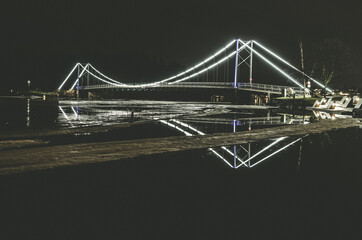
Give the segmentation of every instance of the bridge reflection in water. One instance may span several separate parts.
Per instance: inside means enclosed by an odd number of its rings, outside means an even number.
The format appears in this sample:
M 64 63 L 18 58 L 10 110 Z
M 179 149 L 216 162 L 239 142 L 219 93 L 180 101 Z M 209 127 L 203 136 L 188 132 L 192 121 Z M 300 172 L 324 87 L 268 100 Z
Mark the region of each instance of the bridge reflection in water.
M 222 160 L 229 166 L 232 168 L 246 167 L 251 168 L 264 161 L 268 159 L 274 155 L 282 151 L 291 146 L 302 139 L 302 137 L 296 139 L 287 137 L 281 137 L 271 141 L 267 143 L 248 143 L 240 145 L 228 146 L 224 146 L 217 148 L 207 148 L 213 155 Z M 169 120 L 160 120 L 160 122 L 179 131 L 183 133 L 187 136 L 200 135 L 206 135 L 203 132 L 190 125 L 183 122 L 175 119 Z M 232 128 L 233 132 L 236 132 L 236 126 L 239 121 L 233 120 L 232 124 Z M 251 150 L 255 147 L 254 151 Z
M 200 117 L 184 117 L 182 120 L 174 118 L 167 118 L 161 119 L 157 117 L 145 116 L 145 119 L 153 120 L 177 131 L 187 136 L 202 135 L 211 134 L 221 132 L 232 132 L 249 131 L 253 128 L 261 128 L 276 126 L 291 124 L 308 124 L 310 120 L 310 116 L 304 116 L 281 114 L 278 116 L 271 116 L 270 111 L 267 111 L 266 116 L 258 116 L 242 117 L 234 119 L 228 118 L 223 114 L 211 117 L 210 116 Z M 281 137 L 276 139 L 242 144 L 238 145 L 207 148 L 211 155 L 223 161 L 230 167 L 236 169 L 240 167 L 252 168 L 295 144 L 303 138 L 299 138 L 285 137 Z M 93 119 L 91 124 L 98 124 L 94 119 L 86 114 L 80 116 L 79 106 L 59 106 L 60 111 L 63 115 L 63 119 L 67 121 L 71 127 L 90 124 L 90 119 Z M 123 110 L 113 110 L 103 112 L 99 112 L 97 118 L 100 124 L 105 116 L 113 116 L 118 119 L 123 117 L 129 119 L 130 112 Z

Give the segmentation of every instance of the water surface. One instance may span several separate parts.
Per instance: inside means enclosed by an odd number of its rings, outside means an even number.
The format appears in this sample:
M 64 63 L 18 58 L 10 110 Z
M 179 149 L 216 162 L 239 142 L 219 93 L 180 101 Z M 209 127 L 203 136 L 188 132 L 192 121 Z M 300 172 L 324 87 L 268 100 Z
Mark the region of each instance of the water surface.
M 17 239 L 30 237 L 57 239 L 113 238 L 140 239 L 228 239 L 234 238 L 255 239 L 358 239 L 361 234 L 362 198 L 360 192 L 362 186 L 361 159 L 362 128 L 351 128 L 295 138 L 282 138 L 235 146 L 225 146 L 220 148 L 147 156 L 140 158 L 24 173 L 0 177 L 1 239 Z M 275 112 L 238 110 L 232 109 L 223 115 L 210 115 L 198 117 L 181 117 L 185 114 L 182 106 L 173 104 L 158 105 L 137 103 L 119 106 L 119 102 L 107 104 L 102 103 L 84 104 L 78 103 L 78 113 L 75 105 L 69 102 L 60 102 L 67 119 L 57 105 L 48 108 L 42 116 L 48 119 L 37 123 L 36 104 L 30 111 L 30 126 L 27 126 L 27 101 L 18 104 L 21 113 L 14 113 L 1 117 L 2 132 L 7 127 L 32 128 L 70 128 L 87 124 L 101 124 L 105 118 L 109 117 L 107 124 L 130 121 L 129 109 L 136 109 L 133 121 L 152 118 L 156 121 L 142 129 L 149 134 L 179 135 L 234 131 L 248 131 L 257 127 L 272 126 L 271 117 L 280 117 L 275 125 L 290 124 L 283 119 L 293 119 L 293 116 L 285 117 Z M 206 114 L 212 107 L 190 105 L 185 106 L 191 113 Z M 295 116 L 295 123 L 306 123 L 306 118 Z M 9 118 L 11 114 L 21 118 L 16 124 Z M 256 118 L 269 118 L 265 123 L 256 124 Z M 245 166 L 238 158 L 244 161 L 255 155 Z M 143 133 L 139 133 L 139 138 L 143 137 Z

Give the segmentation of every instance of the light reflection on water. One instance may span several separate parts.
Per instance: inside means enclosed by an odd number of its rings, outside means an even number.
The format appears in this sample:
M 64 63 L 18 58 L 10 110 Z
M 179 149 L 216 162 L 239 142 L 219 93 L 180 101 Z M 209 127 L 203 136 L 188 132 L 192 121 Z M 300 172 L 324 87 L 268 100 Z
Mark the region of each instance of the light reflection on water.
M 30 99 L 27 99 L 27 104 L 26 119 L 26 126 L 29 127 L 30 127 Z
M 73 127 L 90 126 L 109 125 L 127 122 L 145 120 L 172 119 L 182 119 L 187 124 L 191 123 L 202 129 L 205 133 L 228 132 L 232 131 L 234 125 L 240 130 L 244 128 L 248 130 L 254 127 L 258 128 L 263 127 L 287 124 L 293 124 L 308 123 L 310 116 L 291 116 L 286 114 L 282 115 L 269 111 L 262 111 L 243 109 L 233 109 L 226 105 L 218 105 L 198 103 L 186 103 L 151 101 L 61 101 L 59 105 L 59 114 L 58 121 L 62 127 Z
M 208 148 L 210 155 L 219 159 L 225 162 L 229 167 L 233 168 L 246 167 L 251 168 L 266 160 L 270 158 L 276 154 L 290 147 L 302 139 L 301 137 L 299 138 L 281 137 L 276 139 L 268 141 L 259 141 L 255 143 L 248 143 L 239 145 L 216 147 L 218 148 Z M 200 135 L 204 135 L 206 134 L 195 127 L 178 120 L 172 119 L 168 121 L 161 120 L 162 123 L 176 130 L 181 132 L 187 136 Z M 232 132 L 236 133 L 237 120 L 232 120 Z
M 46 102 L 27 99 L 22 99 L 20 103 L 25 101 L 25 122 L 26 128 L 32 128 L 38 124 L 39 120 L 36 115 L 42 115 L 41 121 L 49 118 L 51 122 L 56 122 L 56 128 L 72 128 L 92 126 L 108 126 L 123 123 L 139 121 L 150 120 L 153 125 L 157 124 L 163 126 L 164 131 L 168 132 L 168 136 L 177 135 L 201 135 L 225 132 L 234 132 L 249 131 L 256 128 L 262 128 L 288 124 L 304 124 L 309 123 L 309 117 L 283 114 L 279 114 L 270 110 L 258 110 L 237 108 L 236 106 L 202 103 L 188 103 L 160 101 L 110 100 L 112 101 L 60 101 L 58 106 L 52 104 L 51 108 L 57 111 L 56 119 L 52 120 L 40 106 L 46 105 Z M 245 167 L 252 167 L 274 152 L 277 151 L 276 147 L 282 148 L 296 140 L 294 139 L 281 138 L 269 141 L 232 146 L 224 146 L 217 148 L 212 148 L 208 149 L 212 156 L 222 160 L 229 166 L 234 168 Z M 91 137 L 92 133 L 82 134 L 82 137 Z M 113 140 L 106 136 L 101 137 L 105 140 Z M 142 131 L 137 127 L 134 131 Z M 142 139 L 142 133 L 137 137 Z M 158 137 L 158 132 L 153 134 Z M 45 123 L 43 127 L 47 127 Z
M 121 123 L 150 120 L 152 124 L 162 125 L 169 136 L 176 135 L 201 135 L 225 132 L 234 132 L 249 131 L 253 129 L 271 127 L 280 125 L 295 124 L 308 124 L 311 120 L 311 116 L 302 116 L 280 113 L 270 110 L 256 110 L 237 108 L 234 106 L 203 103 L 190 103 L 151 101 L 113 100 L 115 101 L 60 101 L 58 106 L 55 105 L 51 108 L 57 108 L 56 123 L 57 128 L 72 128 L 90 126 L 107 126 Z M 297 145 L 302 138 L 289 138 L 283 137 L 277 139 L 239 145 L 218 147 L 208 149 L 210 156 L 224 162 L 229 166 L 233 168 L 246 167 L 251 168 L 279 153 L 285 149 L 290 148 Z M 42 114 L 43 118 L 47 117 L 44 110 L 36 110 L 40 103 L 27 99 L 25 101 L 25 126 L 28 128 L 35 127 L 39 119 L 36 114 Z M 313 112 L 314 117 L 325 116 L 325 118 L 332 117 L 327 114 Z M 142 133 L 137 137 L 142 139 Z
M 59 111 L 61 114 L 58 119 L 61 126 L 64 127 L 100 126 L 112 125 L 121 123 L 137 121 L 150 120 L 179 117 L 186 114 L 191 115 L 199 114 L 208 112 L 212 106 L 200 104 L 166 102 L 144 101 L 61 101 L 59 104 Z

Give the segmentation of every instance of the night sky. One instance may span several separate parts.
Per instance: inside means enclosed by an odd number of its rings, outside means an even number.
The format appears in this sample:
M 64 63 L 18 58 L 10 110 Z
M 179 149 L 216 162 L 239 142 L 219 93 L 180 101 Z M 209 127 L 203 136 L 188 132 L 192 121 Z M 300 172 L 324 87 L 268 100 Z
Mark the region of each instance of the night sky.
M 121 80 L 125 75 L 144 80 L 149 74 L 151 79 L 157 79 L 179 71 L 198 62 L 233 39 L 240 38 L 244 40 L 255 39 L 269 47 L 299 67 L 299 51 L 298 40 L 303 39 L 305 60 L 308 64 L 312 44 L 335 37 L 351 47 L 350 70 L 346 74 L 335 79 L 331 85 L 337 87 L 362 87 L 361 75 L 362 71 L 362 22 L 361 9 L 357 2 L 339 1 L 335 4 L 331 1 L 286 1 L 282 0 L 264 1 L 150 1 L 130 0 L 108 1 L 91 1 L 17 0 L 1 1 L 1 23 L 0 80 L 3 87 L 25 87 L 27 80 L 31 80 L 34 88 L 54 89 L 59 85 L 76 62 L 89 62 L 108 75 Z M 153 71 L 139 63 L 145 60 L 159 62 L 170 68 L 159 68 Z

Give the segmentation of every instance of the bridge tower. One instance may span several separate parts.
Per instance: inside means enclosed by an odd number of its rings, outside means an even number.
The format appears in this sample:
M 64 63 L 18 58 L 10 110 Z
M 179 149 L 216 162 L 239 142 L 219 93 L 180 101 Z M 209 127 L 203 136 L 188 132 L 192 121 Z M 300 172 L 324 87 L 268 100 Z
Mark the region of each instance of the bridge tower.
M 238 64 L 239 52 L 238 54 L 239 46 L 239 42 L 237 38 L 236 40 L 236 48 L 235 61 L 235 65 L 234 80 L 234 88 L 236 89 L 238 86 L 237 78 L 238 72 Z
M 250 61 L 249 66 L 250 66 L 249 81 L 251 85 L 252 83 L 253 78 L 252 73 L 254 72 L 252 72 L 253 70 L 252 68 L 253 64 L 252 66 L 253 62 L 253 40 L 251 40 L 250 53 Z
M 89 65 L 87 65 L 87 86 L 89 86 L 89 72 L 90 70 Z
M 80 76 L 80 65 L 78 65 L 77 72 L 77 78 L 76 91 L 76 95 L 78 100 L 79 98 L 79 85 L 80 87 L 79 83 L 80 79 L 79 80 Z

